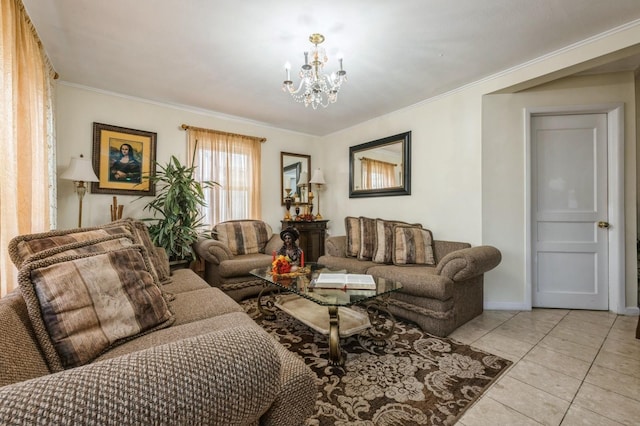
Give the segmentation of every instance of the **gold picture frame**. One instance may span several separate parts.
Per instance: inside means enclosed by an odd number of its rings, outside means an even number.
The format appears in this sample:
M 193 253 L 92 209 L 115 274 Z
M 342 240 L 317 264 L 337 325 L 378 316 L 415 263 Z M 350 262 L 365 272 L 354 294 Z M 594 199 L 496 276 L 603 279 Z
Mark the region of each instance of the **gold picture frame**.
M 93 155 L 92 160 L 94 169 L 100 182 L 92 182 L 91 189 L 92 193 L 105 194 L 155 196 L 155 186 L 146 177 L 155 175 L 157 133 L 139 130 L 93 122 Z

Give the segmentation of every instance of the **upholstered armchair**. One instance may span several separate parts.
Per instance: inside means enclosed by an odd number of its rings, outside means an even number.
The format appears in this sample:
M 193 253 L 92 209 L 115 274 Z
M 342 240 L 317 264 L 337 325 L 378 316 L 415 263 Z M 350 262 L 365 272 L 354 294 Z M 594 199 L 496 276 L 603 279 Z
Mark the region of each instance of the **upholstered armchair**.
M 199 257 L 204 260 L 204 278 L 210 286 L 218 287 L 235 300 L 239 301 L 245 298 L 257 295 L 263 287 L 262 281 L 249 274 L 250 269 L 269 266 L 272 261 L 272 253 L 281 247 L 282 242 L 278 234 L 274 234 L 271 227 L 266 223 L 260 220 L 235 220 L 219 223 L 212 230 L 212 238 L 202 238 L 194 245 L 194 249 Z

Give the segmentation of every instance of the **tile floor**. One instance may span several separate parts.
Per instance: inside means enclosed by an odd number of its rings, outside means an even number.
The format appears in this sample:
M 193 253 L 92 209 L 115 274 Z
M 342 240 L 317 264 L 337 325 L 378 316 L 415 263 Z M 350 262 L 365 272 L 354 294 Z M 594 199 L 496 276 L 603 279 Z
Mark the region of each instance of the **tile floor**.
M 515 362 L 457 422 L 457 426 L 496 425 L 640 425 L 640 340 L 634 338 L 638 317 L 620 316 L 607 312 L 551 309 L 535 309 L 525 312 L 487 311 L 455 331 L 450 337 Z

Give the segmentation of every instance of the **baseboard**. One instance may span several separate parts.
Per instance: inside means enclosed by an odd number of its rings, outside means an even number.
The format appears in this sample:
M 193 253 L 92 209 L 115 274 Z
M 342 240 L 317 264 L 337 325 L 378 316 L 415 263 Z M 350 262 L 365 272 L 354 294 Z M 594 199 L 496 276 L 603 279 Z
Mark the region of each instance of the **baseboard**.
M 486 310 L 528 311 L 532 309 L 524 304 L 515 302 L 485 302 L 483 309 Z M 621 315 L 632 316 L 636 316 L 640 315 L 640 307 L 629 306 L 624 309 L 623 312 L 619 313 Z
M 496 310 L 519 311 L 527 311 L 531 310 L 531 308 L 522 303 L 512 302 L 484 302 L 484 310 Z

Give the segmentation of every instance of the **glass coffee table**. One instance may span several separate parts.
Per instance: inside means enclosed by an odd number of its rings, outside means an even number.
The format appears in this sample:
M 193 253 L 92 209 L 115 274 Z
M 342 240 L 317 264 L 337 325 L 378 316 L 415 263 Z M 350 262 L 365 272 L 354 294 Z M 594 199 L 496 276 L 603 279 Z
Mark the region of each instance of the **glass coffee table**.
M 322 334 L 329 336 L 329 362 L 333 365 L 344 365 L 345 356 L 340 346 L 340 338 L 367 331 L 373 339 L 384 340 L 393 333 L 395 326 L 395 319 L 387 308 L 388 299 L 391 293 L 402 288 L 401 282 L 375 277 L 376 288 L 371 290 L 340 288 L 318 288 L 315 281 L 320 273 L 348 273 L 344 270 L 331 270 L 317 263 L 307 263 L 302 273 L 278 275 L 274 276 L 271 272 L 271 267 L 256 268 L 249 273 L 263 280 L 264 286 L 257 298 L 258 309 L 267 320 L 275 319 L 275 308 L 280 309 Z M 363 306 L 364 312 L 350 308 L 355 305 Z

